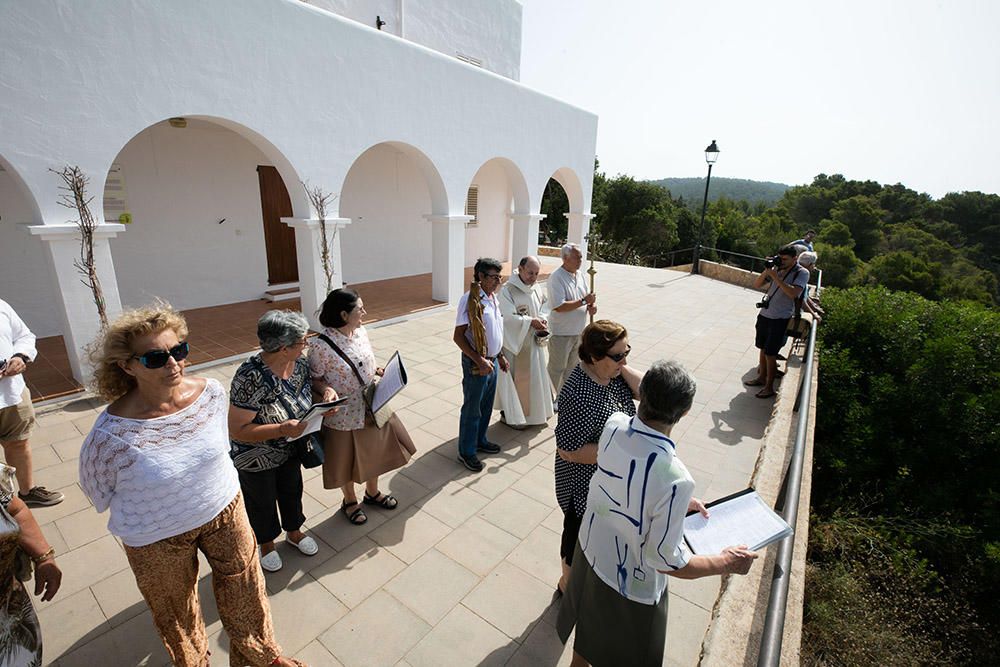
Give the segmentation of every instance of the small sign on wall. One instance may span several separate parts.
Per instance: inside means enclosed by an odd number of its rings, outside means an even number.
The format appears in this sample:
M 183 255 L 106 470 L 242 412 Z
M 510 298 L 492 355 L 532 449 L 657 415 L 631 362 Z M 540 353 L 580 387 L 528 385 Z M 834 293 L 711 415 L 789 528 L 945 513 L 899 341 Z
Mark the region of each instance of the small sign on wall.
M 109 170 L 105 185 L 103 201 L 105 222 L 128 224 L 132 223 L 132 216 L 128 211 L 124 175 L 120 164 L 113 164 Z

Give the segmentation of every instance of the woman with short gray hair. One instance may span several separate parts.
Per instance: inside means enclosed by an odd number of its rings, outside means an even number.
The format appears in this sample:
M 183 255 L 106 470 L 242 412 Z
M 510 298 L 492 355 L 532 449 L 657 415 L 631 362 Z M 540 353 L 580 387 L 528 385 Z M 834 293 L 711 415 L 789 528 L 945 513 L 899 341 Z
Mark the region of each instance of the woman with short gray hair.
M 306 424 L 299 420 L 311 406 L 312 400 L 309 367 L 303 353 L 309 321 L 299 312 L 271 310 L 258 319 L 257 335 L 262 351 L 248 358 L 239 368 L 233 378 L 230 393 L 229 426 L 232 459 L 237 469 L 249 519 L 259 546 L 261 567 L 272 573 L 283 566 L 274 541 L 284 529 L 287 542 L 309 557 L 319 551 L 316 541 L 301 531 L 305 519 L 302 506 L 303 482 L 300 463 L 293 450 L 292 442 L 303 434 Z
M 557 620 L 557 633 L 564 643 L 575 628 L 572 664 L 656 666 L 663 664 L 667 618 L 667 575 L 686 579 L 725 574 L 746 574 L 757 555 L 742 545 L 727 547 L 720 554 L 692 555 L 682 540 L 685 512 L 697 510 L 707 517 L 709 513 L 702 502 L 693 497 L 694 480 L 675 452 L 676 444 L 670 436 L 674 426 L 692 408 L 696 382 L 678 362 L 657 360 L 645 374 L 639 385 L 640 403 L 635 417 L 619 411 L 608 418 L 596 448 L 598 469 L 589 484 L 585 517 L 575 547 L 570 579 Z

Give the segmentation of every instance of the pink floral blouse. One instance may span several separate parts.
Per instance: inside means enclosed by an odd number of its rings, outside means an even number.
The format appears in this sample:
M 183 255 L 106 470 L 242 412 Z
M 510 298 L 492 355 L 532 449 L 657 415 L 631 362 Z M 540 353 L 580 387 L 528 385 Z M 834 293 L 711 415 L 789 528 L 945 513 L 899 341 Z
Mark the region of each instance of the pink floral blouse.
M 350 367 L 325 341 L 318 337 L 308 338 L 309 351 L 308 355 L 311 377 L 320 378 L 334 389 L 340 397 L 349 398 L 333 416 L 324 417 L 324 426 L 337 430 L 346 431 L 363 429 L 365 421 L 365 409 L 362 396 L 363 387 Z M 323 333 L 333 341 L 354 363 L 366 384 L 374 378 L 376 367 L 376 359 L 365 328 L 361 325 L 349 338 L 333 328 L 325 328 Z

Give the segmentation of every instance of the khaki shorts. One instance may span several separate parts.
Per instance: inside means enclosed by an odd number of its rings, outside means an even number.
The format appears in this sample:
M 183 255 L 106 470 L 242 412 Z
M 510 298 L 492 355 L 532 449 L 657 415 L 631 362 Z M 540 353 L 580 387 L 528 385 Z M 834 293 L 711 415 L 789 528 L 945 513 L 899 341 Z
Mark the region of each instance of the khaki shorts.
M 14 442 L 29 439 L 36 423 L 35 414 L 29 390 L 26 386 L 22 393 L 21 402 L 15 405 L 0 409 L 0 443 Z

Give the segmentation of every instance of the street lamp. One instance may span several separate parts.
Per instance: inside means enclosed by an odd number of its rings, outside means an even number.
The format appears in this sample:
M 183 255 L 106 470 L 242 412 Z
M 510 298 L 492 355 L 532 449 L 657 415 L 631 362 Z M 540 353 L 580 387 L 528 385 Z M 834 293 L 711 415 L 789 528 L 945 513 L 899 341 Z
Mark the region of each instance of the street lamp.
M 697 243 L 694 249 L 692 267 L 692 273 L 697 274 L 699 270 L 699 259 L 704 233 L 704 226 L 707 207 L 707 202 L 712 168 L 717 159 L 720 152 L 714 139 L 709 146 L 705 149 L 705 157 L 708 168 L 700 223 L 698 233 Z

